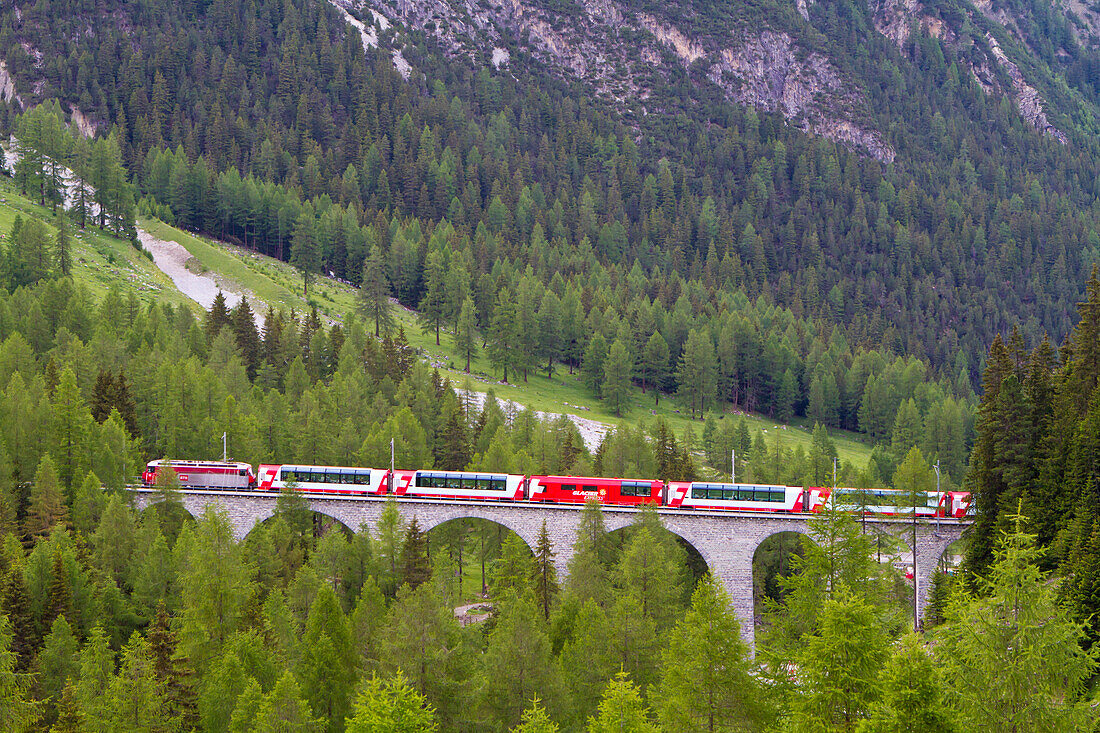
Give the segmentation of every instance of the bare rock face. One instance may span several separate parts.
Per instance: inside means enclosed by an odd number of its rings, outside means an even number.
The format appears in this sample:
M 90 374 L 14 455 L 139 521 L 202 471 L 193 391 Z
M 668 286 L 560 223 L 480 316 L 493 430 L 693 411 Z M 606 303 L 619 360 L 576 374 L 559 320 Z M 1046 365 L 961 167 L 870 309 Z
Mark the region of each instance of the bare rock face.
M 971 48 L 973 52 L 962 55 L 962 60 L 987 95 L 1006 94 L 1012 98 L 1018 111 L 1036 130 L 1066 144 L 1068 140 L 1065 134 L 1050 122 L 1044 110 L 1045 102 L 1037 89 L 1028 83 L 1016 64 L 1010 60 L 992 34 L 986 32 L 986 47 Z M 940 18 L 930 13 L 920 0 L 872 0 L 872 18 L 877 30 L 902 49 L 915 27 L 951 45 L 966 44 L 973 47 L 972 39 L 961 39 L 955 31 Z M 978 13 L 1006 28 L 1016 38 L 1022 38 L 1014 19 L 1003 9 L 994 9 L 991 0 L 974 0 L 973 5 L 966 11 L 972 14 Z M 998 69 L 1004 72 L 1009 81 L 1007 87 L 1001 80 Z
M 494 66 L 515 62 L 515 54 L 501 51 L 513 45 L 550 70 L 589 82 L 597 95 L 626 104 L 639 104 L 643 114 L 652 111 L 652 76 L 667 78 L 678 66 L 689 70 L 699 65 L 708 80 L 720 87 L 730 100 L 781 113 L 800 127 L 861 150 L 882 161 L 893 161 L 894 152 L 876 131 L 864 129 L 857 121 L 865 104 L 862 89 L 843 79 L 827 57 L 801 49 L 789 34 L 763 29 L 743 32 L 721 41 L 694 37 L 655 12 L 640 12 L 617 0 L 578 0 L 575 13 L 552 11 L 533 0 L 330 0 L 345 8 L 354 3 L 360 17 L 372 10 L 404 26 L 433 34 L 447 53 Z M 811 0 L 797 0 L 799 13 L 808 20 Z
M 987 33 L 986 38 L 990 46 L 991 52 L 1000 64 L 1007 72 L 1013 84 L 1016 106 L 1022 116 L 1034 127 L 1042 133 L 1050 135 L 1064 145 L 1068 143 L 1066 135 L 1050 123 L 1044 110 L 1044 101 L 1037 90 L 1027 83 L 1016 64 L 1009 60 L 994 37 Z

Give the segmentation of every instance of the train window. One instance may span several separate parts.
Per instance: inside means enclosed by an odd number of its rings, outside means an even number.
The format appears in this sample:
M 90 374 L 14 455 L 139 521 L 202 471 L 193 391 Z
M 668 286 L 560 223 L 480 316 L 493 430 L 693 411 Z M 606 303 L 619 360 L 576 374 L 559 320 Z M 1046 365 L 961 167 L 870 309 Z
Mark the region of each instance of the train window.
M 564 492 L 569 492 L 571 493 L 577 491 L 577 485 L 573 484 L 562 484 L 560 488 Z
M 584 485 L 582 491 L 589 492 L 598 493 L 597 487 L 593 485 Z
M 501 477 L 501 478 L 492 478 L 493 490 L 501 491 L 505 491 L 507 487 L 506 484 L 507 483 L 505 478 Z

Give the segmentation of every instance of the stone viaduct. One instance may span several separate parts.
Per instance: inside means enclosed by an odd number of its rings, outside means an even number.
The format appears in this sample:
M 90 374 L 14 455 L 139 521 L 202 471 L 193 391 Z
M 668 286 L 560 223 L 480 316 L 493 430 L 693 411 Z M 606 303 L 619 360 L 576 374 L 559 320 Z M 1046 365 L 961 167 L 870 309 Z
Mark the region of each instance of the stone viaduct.
M 741 622 L 742 633 L 751 647 L 754 641 L 753 560 L 756 549 L 769 536 L 783 532 L 807 533 L 807 516 L 802 514 L 786 515 L 743 512 L 658 509 L 663 525 L 698 550 L 713 576 L 724 584 Z M 544 520 L 556 554 L 555 563 L 560 580 L 566 576 L 580 513 L 580 506 L 521 502 L 505 503 L 394 497 L 406 521 L 415 517 L 425 532 L 455 518 L 478 518 L 495 522 L 514 532 L 533 549 Z M 192 516 L 199 517 L 208 505 L 225 511 L 240 541 L 258 524 L 274 515 L 278 494 L 269 493 L 186 490 L 181 493 L 182 505 Z M 917 524 L 916 572 L 918 611 L 922 616 L 928 601 L 931 578 L 940 557 L 970 524 L 969 520 L 942 519 L 938 521 L 923 520 Z M 309 509 L 332 518 L 354 531 L 367 527 L 373 533 L 388 497 L 329 497 L 307 496 Z M 602 508 L 608 532 L 631 525 L 638 509 L 607 505 Z M 911 522 L 903 518 L 869 517 L 866 522 L 886 529 L 908 546 L 911 536 Z M 136 508 L 142 511 L 159 499 L 154 489 L 132 488 Z

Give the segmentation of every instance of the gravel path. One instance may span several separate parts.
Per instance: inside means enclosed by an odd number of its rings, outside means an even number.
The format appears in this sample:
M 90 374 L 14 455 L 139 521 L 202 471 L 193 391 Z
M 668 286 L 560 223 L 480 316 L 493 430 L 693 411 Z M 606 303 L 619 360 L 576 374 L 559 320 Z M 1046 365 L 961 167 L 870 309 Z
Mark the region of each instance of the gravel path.
M 222 291 L 228 308 L 232 309 L 240 302 L 242 295 L 229 289 L 225 282 L 220 282 L 211 274 L 197 274 L 187 269 L 186 264 L 192 257 L 185 247 L 177 242 L 162 240 L 139 228 L 138 238 L 144 248 L 152 254 L 154 263 L 168 276 L 183 294 L 200 304 L 204 309 L 209 310 L 213 304 L 218 290 Z M 251 304 L 258 329 L 263 327 L 263 315 L 253 298 Z
M 563 415 L 572 421 L 577 427 L 585 444 L 589 451 L 596 451 L 605 434 L 611 431 L 611 426 L 594 420 L 567 413 L 551 413 L 536 411 L 536 415 L 541 419 L 553 419 Z M 461 397 L 466 396 L 480 410 L 486 398 L 486 393 L 475 391 L 467 391 L 460 388 L 455 388 L 456 393 Z M 527 408 L 522 403 L 497 397 L 497 401 L 506 412 L 510 410 L 519 411 Z

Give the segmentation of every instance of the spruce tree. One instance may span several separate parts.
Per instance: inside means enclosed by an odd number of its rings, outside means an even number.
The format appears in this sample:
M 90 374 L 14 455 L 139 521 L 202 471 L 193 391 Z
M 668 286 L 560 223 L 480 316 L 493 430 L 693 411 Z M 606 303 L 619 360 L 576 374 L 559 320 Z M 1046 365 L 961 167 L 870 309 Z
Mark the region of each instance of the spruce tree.
M 206 316 L 205 325 L 205 330 L 208 340 L 212 342 L 214 338 L 222 328 L 231 324 L 231 316 L 225 298 L 224 293 L 219 289 L 215 296 L 214 300 L 211 307 Z
M 535 567 L 534 589 L 536 601 L 546 620 L 550 619 L 550 611 L 554 598 L 558 591 L 558 585 L 555 566 L 553 561 L 556 554 L 553 550 L 553 546 L 548 534 L 546 522 L 544 519 L 538 536 L 534 555 Z
M 401 581 L 414 589 L 429 579 L 431 574 L 431 570 L 428 555 L 428 541 L 427 534 L 421 530 L 415 515 L 407 526 L 401 549 Z

